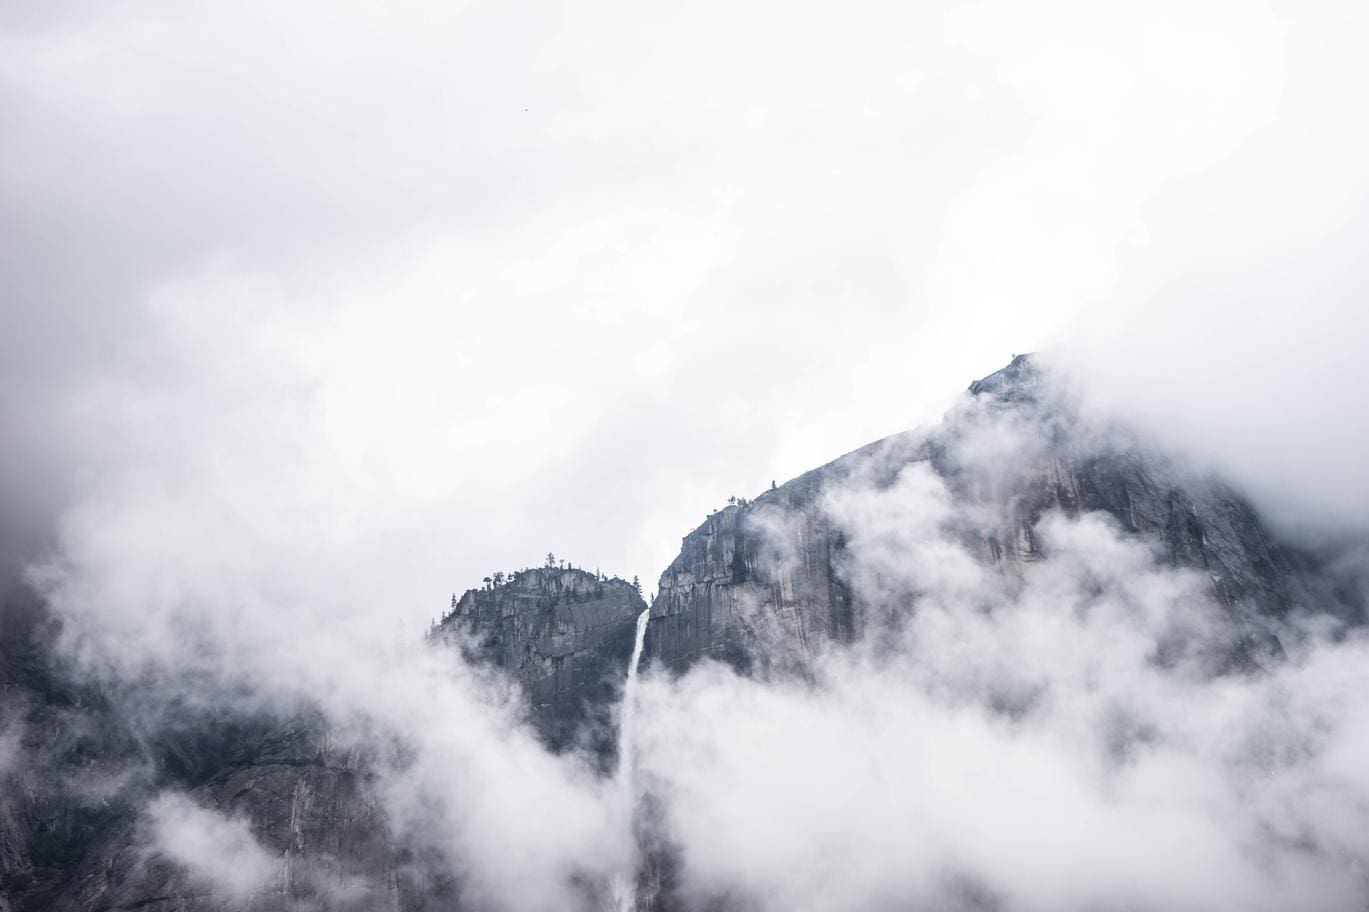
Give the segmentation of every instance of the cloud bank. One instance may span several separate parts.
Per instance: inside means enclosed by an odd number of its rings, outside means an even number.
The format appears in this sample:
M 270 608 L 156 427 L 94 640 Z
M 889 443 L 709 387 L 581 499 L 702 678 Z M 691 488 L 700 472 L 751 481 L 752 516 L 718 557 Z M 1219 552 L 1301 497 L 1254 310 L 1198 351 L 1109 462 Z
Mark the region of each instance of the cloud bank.
M 147 813 L 152 829 L 153 844 L 158 852 L 187 871 L 191 879 L 216 894 L 240 904 L 271 885 L 282 873 L 280 863 L 262 848 L 253 837 L 247 821 L 226 817 L 198 806 L 183 796 L 163 794 L 150 804 Z
M 1369 897 L 1362 861 L 1369 852 L 1369 717 L 1357 696 L 1369 685 L 1369 640 L 1312 604 L 1271 627 L 1282 655 L 1259 654 L 1259 668 L 1234 669 L 1230 658 L 1248 642 L 1247 617 L 1218 602 L 1208 574 L 1165 562 L 1155 542 L 1126 533 L 1106 514 L 1048 512 L 1031 531 L 1040 560 L 999 562 L 967 544 L 967 531 L 1006 524 L 1024 472 L 1054 446 L 1080 451 L 1117 440 L 1117 429 L 1030 406 L 1002 408 L 980 396 L 949 415 L 944 463 L 962 475 L 954 487 L 926 461 L 911 462 L 889 483 L 885 453 L 828 486 L 817 509 L 846 542 L 841 573 L 864 618 L 856 644 L 818 648 L 797 677 L 784 669 L 750 678 L 707 661 L 680 677 L 649 671 L 635 697 L 634 801 L 651 815 L 637 820 L 619 785 L 578 752 L 551 755 L 534 738 L 515 686 L 440 649 L 418 647 L 350 590 L 347 575 L 289 573 L 308 562 L 282 539 L 232 538 L 222 547 L 222 512 L 176 510 L 141 488 L 67 523 L 61 561 L 46 568 L 49 601 L 67 622 L 67 649 L 102 680 L 141 682 L 141 708 L 153 715 L 173 700 L 283 715 L 319 708 L 345 745 L 399 745 L 402 759 L 380 762 L 376 793 L 392 834 L 424 848 L 457 876 L 463 899 L 482 909 L 605 908 L 608 882 L 635 858 L 637 839 L 666 848 L 679 867 L 672 890 L 688 908 L 879 909 L 904 905 L 972 909 L 1344 909 Z M 165 796 L 149 809 L 158 833 L 190 826 L 196 838 L 160 840 L 166 855 L 227 894 L 257 885 L 260 856 L 242 843 L 243 830 Z M 195 847 L 218 840 L 250 862 L 217 879 Z M 768 522 L 769 552 L 781 565 L 801 559 L 786 522 Z M 321 508 L 277 496 L 252 499 L 275 504 L 277 524 Z
M 812 681 L 757 681 L 717 665 L 647 683 L 642 717 L 643 766 L 665 810 L 665 830 L 683 855 L 683 891 L 698 909 L 722 897 L 737 908 L 818 910 L 923 907 L 970 909 L 1342 909 L 1363 903 L 1369 780 L 1363 773 L 1369 721 L 1356 696 L 1365 685 L 1369 644 L 1360 633 L 1337 642 L 1305 640 L 1295 656 L 1253 676 L 1217 676 L 1219 662 L 1238 636 L 1202 574 L 1166 567 L 1147 543 L 1122 534 L 1110 517 L 1049 515 L 1036 530 L 1047 558 L 1026 568 L 1019 585 L 966 550 L 955 526 L 966 514 L 926 465 L 915 462 L 887 489 L 855 485 L 830 492 L 826 509 L 851 538 L 849 572 L 855 595 L 868 612 L 883 607 L 898 629 L 850 650 L 832 650 L 815 664 Z
M 65 626 L 67 652 L 100 681 L 156 683 L 136 709 L 154 717 L 172 700 L 284 715 L 316 707 L 355 745 L 398 739 L 412 752 L 378 783 L 391 827 L 420 836 L 489 908 L 559 908 L 632 857 L 629 811 L 582 757 L 543 752 L 506 683 L 413 646 L 449 594 L 498 567 L 571 544 L 578 562 L 650 577 L 706 509 L 941 411 L 956 386 L 1017 351 L 1048 346 L 1077 376 L 1088 404 L 1237 479 L 1277 523 L 1342 538 L 1363 533 L 1369 423 L 1353 400 L 1365 377 L 1365 12 L 1354 4 L 1159 3 L 1129 11 L 1054 1 L 1043 5 L 696 5 L 652 14 L 633 4 L 337 5 L 325 16 L 253 2 L 218 8 L 66 3 L 0 13 L 0 215 L 4 332 L 0 334 L 0 570 L 31 561 Z M 877 908 L 916 902 L 976 908 L 1341 908 L 1363 902 L 1366 744 L 1360 636 L 1291 636 L 1288 661 L 1255 678 L 1211 676 L 1232 634 L 1198 577 L 1168 567 L 1099 517 L 1048 518 L 1039 529 L 1050 559 L 1007 581 L 967 552 L 954 532 L 996 505 L 960 503 L 924 470 L 910 470 L 893 487 L 834 490 L 824 510 L 852 539 L 850 582 L 876 618 L 881 649 L 821 656 L 809 682 L 741 679 L 718 667 L 643 683 L 638 780 L 660 801 L 690 902 L 725 896 L 758 908 Z M 150 809 L 154 823 L 241 848 L 246 872 L 261 866 L 238 829 L 168 797 Z M 963 443 L 964 459 L 997 464 L 1021 452 L 1020 428 Z
M 0 430 L 11 454 L 0 473 L 6 550 L 29 558 L 62 509 L 96 496 L 106 470 L 136 465 L 159 477 L 188 438 L 214 437 L 226 487 L 267 461 L 307 465 L 317 494 L 365 516 L 360 560 L 390 567 L 389 591 L 416 627 L 459 581 L 575 540 L 585 562 L 651 576 L 704 510 L 903 427 L 936 418 L 957 386 L 1018 350 L 1080 347 L 1094 386 L 1204 454 L 1218 456 L 1290 514 L 1356 521 L 1340 504 L 1364 499 L 1364 418 L 1327 391 L 1362 388 L 1364 189 L 1364 12 L 1354 3 L 1156 5 L 1116 11 L 1064 0 L 1036 6 L 861 4 L 838 15 L 818 4 L 697 6 L 664 14 L 610 2 L 571 11 L 536 1 L 501 7 L 342 3 L 324 17 L 252 2 L 224 9 L 72 2 L 1 14 L 0 114 L 15 127 L 0 156 L 5 332 L 0 344 Z

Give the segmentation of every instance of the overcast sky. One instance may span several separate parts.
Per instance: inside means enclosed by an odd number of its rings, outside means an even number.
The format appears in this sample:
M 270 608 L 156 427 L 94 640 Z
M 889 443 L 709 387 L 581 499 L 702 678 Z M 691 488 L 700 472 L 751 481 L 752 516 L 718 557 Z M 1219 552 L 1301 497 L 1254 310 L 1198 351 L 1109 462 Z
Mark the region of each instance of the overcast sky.
M 1369 9 L 1357 3 L 759 3 L 215 4 L 5 2 L 0 4 L 0 419 L 5 536 L 136 512 L 137 522 L 182 524 L 199 547 L 269 551 L 287 572 L 340 574 L 358 599 L 387 605 L 407 623 L 422 623 L 487 572 L 535 563 L 549 548 L 581 565 L 655 581 L 685 534 L 731 494 L 750 495 L 873 439 L 936 418 L 965 384 L 1027 349 L 1054 348 L 1089 376 L 1100 397 L 1227 469 L 1294 522 L 1362 523 L 1369 494 L 1366 343 L 1369 229 Z

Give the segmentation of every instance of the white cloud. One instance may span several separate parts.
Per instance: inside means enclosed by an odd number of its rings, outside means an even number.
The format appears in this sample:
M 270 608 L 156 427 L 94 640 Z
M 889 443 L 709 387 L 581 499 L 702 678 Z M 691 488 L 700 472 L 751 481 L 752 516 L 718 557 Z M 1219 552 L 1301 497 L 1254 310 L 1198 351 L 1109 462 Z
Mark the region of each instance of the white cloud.
M 294 461 L 314 460 L 327 497 L 406 498 L 380 549 L 408 556 L 406 605 L 573 540 L 580 560 L 651 576 L 703 510 L 905 425 L 934 417 L 955 387 L 1019 351 L 1094 334 L 1100 365 L 1134 378 L 1156 410 L 1244 452 L 1266 454 L 1251 475 L 1268 486 L 1317 475 L 1360 489 L 1357 461 L 1315 436 L 1333 424 L 1362 444 L 1359 418 L 1320 407 L 1329 364 L 1347 387 L 1356 379 L 1362 155 L 1360 15 L 1347 4 L 1265 8 L 1223 2 L 1122 11 L 1060 1 L 1026 10 L 1007 4 L 942 7 L 703 6 L 668 13 L 609 3 L 568 10 L 536 2 L 499 7 L 343 4 L 324 17 L 251 3 L 217 10 L 71 4 L 14 22 L 6 37 L 0 104 L 17 128 L 0 161 L 10 248 L 4 427 L 26 454 L 7 469 L 8 523 L 39 524 L 86 486 L 94 462 L 142 460 L 152 442 L 124 405 L 92 423 L 71 401 L 131 384 L 153 394 L 195 385 L 206 360 L 225 384 L 197 401 L 199 422 L 238 413 L 237 449 L 291 437 Z M 1309 447 L 1283 446 L 1262 413 L 1229 412 L 1218 379 L 1238 373 L 1254 350 L 1264 395 Z M 293 372 L 289 403 L 254 411 L 282 391 L 261 368 L 257 320 Z M 1240 346 L 1224 344 L 1225 327 L 1270 323 Z
M 813 682 L 749 680 L 708 664 L 675 681 L 659 677 L 645 683 L 641 731 L 643 775 L 663 801 L 669 836 L 681 847 L 684 892 L 696 906 L 725 895 L 746 908 L 827 910 L 902 907 L 1044 909 L 1218 909 L 1345 908 L 1363 900 L 1369 782 L 1359 773 L 1369 718 L 1357 708 L 1369 645 L 1358 635 L 1335 644 L 1314 640 L 1265 675 L 1213 677 L 1236 635 L 1201 574 L 1160 565 L 1148 544 L 1122 535 L 1108 517 L 1047 515 L 1036 531 L 1046 558 L 1023 565 L 1021 583 L 979 563 L 958 535 L 976 516 L 923 465 L 914 464 L 887 488 L 856 478 L 828 492 L 827 512 L 849 539 L 849 578 L 860 605 L 888 609 L 897 638 L 866 637 L 864 645 L 819 656 Z
M 186 796 L 164 792 L 148 805 L 147 814 L 152 840 L 150 850 L 169 859 L 185 870 L 193 881 L 231 900 L 241 902 L 279 885 L 283 871 L 281 860 L 265 850 L 254 838 L 248 821 L 223 815 L 197 805 Z
M 0 557 L 58 540 L 56 603 L 85 658 L 111 676 L 156 674 L 209 701 L 249 679 L 261 702 L 320 701 L 337 723 L 368 719 L 416 744 L 415 764 L 384 782 L 397 825 L 419 829 L 466 870 L 473 892 L 512 908 L 556 907 L 569 877 L 613 870 L 627 851 L 621 813 L 576 758 L 541 753 L 505 692 L 411 646 L 451 590 L 555 548 L 581 564 L 651 578 L 708 509 L 940 411 L 955 388 L 1017 352 L 1052 344 L 1104 408 L 1229 471 L 1286 521 L 1341 531 L 1369 495 L 1364 363 L 1365 68 L 1363 11 L 1349 3 L 1159 3 L 1128 10 L 1063 0 L 1041 4 L 696 4 L 665 11 L 632 4 L 336 4 L 326 14 L 256 2 L 209 8 L 73 3 L 0 11 L 0 114 L 12 127 L 0 152 L 0 267 L 7 277 L 0 350 Z M 1329 907 L 1362 889 L 1337 859 L 1361 856 L 1357 642 L 1314 650 L 1265 683 L 1207 688 L 1150 670 L 1141 659 L 1170 625 L 1211 638 L 1197 585 L 1093 519 L 1046 524 L 1057 555 L 1009 593 L 945 532 L 946 522 L 981 521 L 914 469 L 887 492 L 851 488 L 828 506 L 851 529 L 866 599 L 898 612 L 915 593 L 927 604 L 894 660 L 830 659 L 815 692 L 699 671 L 673 692 L 657 681 L 644 722 L 696 890 L 738 890 L 787 907 L 874 906 L 898 898 L 990 894 L 1024 907 L 1086 906 L 1118 892 L 1150 908 L 1278 905 L 1314 877 Z M 982 470 L 1008 460 L 1022 440 L 989 424 L 959 455 Z M 1131 764 L 1112 770 L 1098 733 L 1151 732 Z M 1242 766 L 1249 738 L 1301 759 L 1264 770 Z M 1018 730 L 983 707 L 1019 706 L 1036 723 Z

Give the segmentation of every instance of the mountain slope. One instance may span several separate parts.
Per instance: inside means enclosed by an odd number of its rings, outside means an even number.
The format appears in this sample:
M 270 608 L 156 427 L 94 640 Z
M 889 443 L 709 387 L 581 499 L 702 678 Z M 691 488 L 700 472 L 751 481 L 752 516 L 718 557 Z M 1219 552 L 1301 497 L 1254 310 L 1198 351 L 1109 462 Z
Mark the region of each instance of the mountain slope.
M 636 617 L 648 607 L 632 584 L 620 578 L 604 578 L 578 569 L 545 567 L 520 570 L 499 583 L 465 592 L 437 627 L 437 638 L 462 647 L 468 659 L 493 665 L 513 675 L 523 687 L 540 734 L 553 750 L 562 750 L 581 740 L 601 754 L 612 749 L 608 709 L 616 699 L 632 649 Z
M 647 636 L 647 656 L 680 671 L 706 655 L 743 667 L 804 658 L 828 642 L 853 640 L 869 620 L 868 611 L 850 592 L 846 533 L 834 523 L 828 495 L 844 485 L 861 484 L 887 490 L 907 467 L 924 463 L 946 484 L 963 519 L 956 531 L 973 554 L 1009 577 L 1019 576 L 1024 565 L 1043 558 L 1036 525 L 1051 510 L 1075 517 L 1095 510 L 1112 518 L 1124 532 L 1152 542 L 1168 565 L 1201 571 L 1241 632 L 1238 662 L 1250 661 L 1280 650 L 1270 624 L 1298 609 L 1357 613 L 1330 582 L 1315 557 L 1277 539 L 1244 498 L 1220 480 L 1194 472 L 1135 438 L 1126 428 L 1081 415 L 1077 403 L 1030 356 L 1021 355 L 1003 369 L 970 385 L 967 395 L 936 429 L 895 435 L 862 448 L 742 504 L 721 509 L 684 539 L 680 555 L 661 576 Z
M 717 511 L 683 540 L 680 554 L 664 572 L 650 611 L 644 656 L 660 670 L 682 673 L 711 658 L 759 678 L 808 675 L 821 656 L 846 646 L 877 644 L 922 607 L 928 592 L 957 586 L 964 554 L 993 585 L 959 589 L 984 612 L 1002 611 L 1052 558 L 1051 517 L 1092 517 L 1166 566 L 1201 581 L 1203 598 L 1219 608 L 1224 628 L 1211 674 L 1240 673 L 1278 663 L 1303 613 L 1324 612 L 1358 622 L 1364 606 L 1319 557 L 1281 540 L 1237 491 L 1140 441 L 1130 430 L 1087 412 L 1034 358 L 1025 355 L 974 384 L 938 426 L 874 442 L 755 498 Z M 21 586 L 0 615 L 0 711 L 0 912 L 131 909 L 159 912 L 236 909 L 463 909 L 462 867 L 412 841 L 386 803 L 378 773 L 413 761 L 407 745 L 391 732 L 340 741 L 333 725 L 307 707 L 279 717 L 190 708 L 149 721 L 124 711 L 128 682 L 104 688 L 70 675 L 56 648 L 56 624 Z M 632 650 L 635 619 L 647 608 L 634 584 L 570 568 L 550 566 L 517 572 L 466 592 L 430 636 L 430 645 L 459 651 L 480 672 L 518 685 L 537 735 L 555 753 L 583 750 L 599 778 L 615 763 L 614 715 Z M 182 861 L 150 850 L 149 827 L 171 827 L 205 810 L 247 833 L 258 851 L 199 860 L 224 869 L 226 881 L 207 884 Z M 644 909 L 688 907 L 676 882 L 681 858 L 650 797 L 637 818 Z M 956 547 L 910 573 L 891 573 L 881 561 L 903 562 L 912 543 L 937 545 L 942 536 Z M 224 892 L 236 866 L 267 865 L 269 887 L 241 895 Z M 590 896 L 596 888 L 570 874 L 570 884 Z

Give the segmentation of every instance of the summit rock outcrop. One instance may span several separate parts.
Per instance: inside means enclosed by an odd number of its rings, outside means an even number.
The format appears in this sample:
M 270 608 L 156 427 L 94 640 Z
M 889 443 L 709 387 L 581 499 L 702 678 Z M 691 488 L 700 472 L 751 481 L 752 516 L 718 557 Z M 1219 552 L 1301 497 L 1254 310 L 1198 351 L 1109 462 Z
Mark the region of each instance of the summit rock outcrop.
M 1155 448 L 1128 428 L 1091 413 L 1033 356 L 1017 356 L 1007 367 L 973 383 L 938 426 L 889 436 L 716 513 L 684 537 L 679 554 L 662 573 L 645 632 L 643 662 L 655 672 L 682 673 L 704 660 L 719 660 L 751 674 L 799 671 L 823 650 L 863 640 L 891 608 L 873 603 L 861 586 L 852 539 L 864 532 L 861 515 L 840 510 L 842 494 L 895 491 L 910 471 L 921 473 L 950 504 L 943 532 L 1008 589 L 1051 554 L 1039 531 L 1043 518 L 1101 513 L 1120 534 L 1143 543 L 1160 563 L 1195 574 L 1235 631 L 1222 674 L 1279 661 L 1286 621 L 1304 610 L 1363 620 L 1362 594 L 1340 584 L 1326 559 L 1285 540 L 1234 487 Z M 464 908 L 460 882 L 444 855 L 431 865 L 388 819 L 377 785 L 378 762 L 405 763 L 405 746 L 392 734 L 340 747 L 325 716 L 295 706 L 288 718 L 246 718 L 202 706 L 151 729 L 122 716 L 117 692 L 69 674 L 56 649 L 58 626 L 32 592 L 18 585 L 0 603 L 0 912 L 100 912 L 117 909 L 175 912 L 396 909 L 408 912 Z M 552 751 L 584 749 L 607 771 L 613 764 L 615 713 L 633 652 L 636 620 L 646 607 L 637 585 L 549 562 L 548 566 L 501 574 L 462 595 L 430 633 L 428 646 L 454 650 L 489 673 L 518 683 L 537 734 Z M 150 803 L 169 793 L 244 826 L 280 870 L 269 889 L 236 899 L 215 895 L 143 838 Z M 644 911 L 680 908 L 672 887 L 676 865 L 667 836 L 642 847 Z M 895 610 L 917 611 L 916 599 L 903 599 Z
M 608 711 L 617 698 L 632 651 L 636 618 L 648 607 L 632 583 L 573 568 L 545 567 L 516 571 L 504 582 L 466 591 L 440 623 L 434 635 L 461 647 L 467 658 L 497 666 L 515 677 L 525 692 L 534 722 L 545 742 L 555 750 L 563 749 L 581 740 L 602 754 L 612 746 Z
M 1300 608 L 1355 616 L 1359 611 L 1327 578 L 1315 556 L 1280 540 L 1242 495 L 1218 478 L 1196 471 L 1138 439 L 1130 429 L 1086 413 L 1064 385 L 1030 355 L 1017 355 L 1008 366 L 970 385 L 967 393 L 936 428 L 899 433 L 857 450 L 745 502 L 719 510 L 683 539 L 681 552 L 661 576 L 647 634 L 647 657 L 680 672 L 702 658 L 722 659 L 740 668 L 802 660 L 826 643 L 859 637 L 869 614 L 850 588 L 846 536 L 828 508 L 827 495 L 846 484 L 888 488 L 908 465 L 925 464 L 943 482 L 966 518 L 956 532 L 973 555 L 1011 577 L 1043 556 L 1036 525 L 1051 510 L 1073 517 L 1090 512 L 1106 513 L 1124 532 L 1152 542 L 1166 564 L 1201 571 L 1240 632 L 1241 647 L 1231 660 L 1241 665 L 1280 652 L 1271 624 Z

